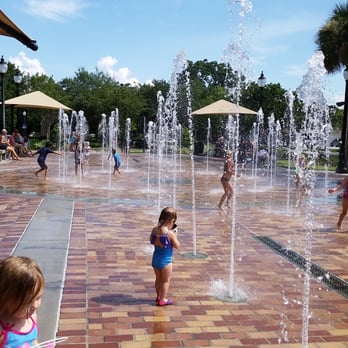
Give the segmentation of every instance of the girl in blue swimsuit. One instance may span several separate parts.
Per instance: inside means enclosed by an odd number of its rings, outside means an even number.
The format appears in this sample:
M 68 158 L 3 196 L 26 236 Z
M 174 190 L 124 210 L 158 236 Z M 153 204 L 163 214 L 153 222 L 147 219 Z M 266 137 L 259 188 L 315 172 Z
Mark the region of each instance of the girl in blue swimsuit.
M 44 275 L 36 263 L 28 257 L 10 256 L 0 262 L 0 348 L 12 348 L 29 347 L 38 344 L 38 338 L 37 311 L 41 303 L 41 297 L 43 293 L 45 285 Z
M 152 260 L 152 266 L 154 270 L 156 279 L 155 278 L 156 302 L 158 306 L 170 305 L 174 303 L 171 299 L 167 298 L 170 282 L 172 271 L 173 248 L 179 248 L 180 244 L 177 238 L 177 231 L 175 223 L 177 218 L 177 214 L 175 208 L 167 207 L 162 210 L 159 218 L 158 225 L 153 228 L 150 235 L 150 241 L 153 246 L 154 244 L 154 250 Z

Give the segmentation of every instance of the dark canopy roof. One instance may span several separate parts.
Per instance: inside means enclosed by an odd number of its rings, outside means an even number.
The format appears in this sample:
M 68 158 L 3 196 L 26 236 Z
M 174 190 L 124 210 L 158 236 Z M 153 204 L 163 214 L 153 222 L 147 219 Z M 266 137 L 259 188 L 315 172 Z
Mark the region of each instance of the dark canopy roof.
M 0 10 L 0 35 L 12 37 L 16 39 L 22 43 L 29 48 L 35 51 L 39 48 L 35 40 L 32 39 L 21 30 L 15 23 L 10 20 L 2 10 Z

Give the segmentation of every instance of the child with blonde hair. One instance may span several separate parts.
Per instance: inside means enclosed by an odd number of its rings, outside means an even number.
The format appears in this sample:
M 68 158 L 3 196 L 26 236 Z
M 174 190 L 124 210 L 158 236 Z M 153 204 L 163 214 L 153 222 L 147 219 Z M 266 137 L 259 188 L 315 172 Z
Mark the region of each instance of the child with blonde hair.
M 218 206 L 219 210 L 223 210 L 223 204 L 227 197 L 226 205 L 229 209 L 230 207 L 230 202 L 232 198 L 233 194 L 233 187 L 231 181 L 232 176 L 235 174 L 234 164 L 233 159 L 233 152 L 229 150 L 226 154 L 226 159 L 224 163 L 224 169 L 223 174 L 220 180 L 224 190 L 224 192 L 220 199 Z
M 37 264 L 31 258 L 20 256 L 9 256 L 0 262 L 0 348 L 6 347 L 30 347 L 38 344 L 38 336 L 37 311 L 41 303 L 41 299 L 45 286 L 45 281 L 43 273 Z
M 172 305 L 175 302 L 167 297 L 171 278 L 172 272 L 173 248 L 179 248 L 180 244 L 177 237 L 177 231 L 176 224 L 177 214 L 175 208 L 167 207 L 161 211 L 157 225 L 152 230 L 150 236 L 150 241 L 154 248 L 152 260 L 152 265 L 155 275 L 156 302 L 158 306 Z

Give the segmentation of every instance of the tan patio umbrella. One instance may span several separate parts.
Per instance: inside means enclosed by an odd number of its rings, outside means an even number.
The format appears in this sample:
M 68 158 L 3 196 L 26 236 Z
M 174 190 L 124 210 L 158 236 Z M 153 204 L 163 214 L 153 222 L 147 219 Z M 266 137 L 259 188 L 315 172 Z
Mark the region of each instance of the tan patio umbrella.
M 12 98 L 5 101 L 5 105 L 12 105 L 16 107 L 38 108 L 50 109 L 54 109 L 73 110 L 67 106 L 48 96 L 41 91 L 37 91 L 28 94 L 22 95 L 18 97 Z
M 1 9 L 0 12 L 0 35 L 12 37 L 16 39 L 22 43 L 29 48 L 35 51 L 39 48 L 35 40 L 32 39 L 27 35 L 13 22 L 6 15 Z
M 221 99 L 200 109 L 193 112 L 192 113 L 193 116 L 197 116 L 200 115 L 204 116 L 215 115 L 222 115 L 245 114 L 256 114 L 258 113 L 254 111 L 239 105 L 235 104 L 225 100 Z

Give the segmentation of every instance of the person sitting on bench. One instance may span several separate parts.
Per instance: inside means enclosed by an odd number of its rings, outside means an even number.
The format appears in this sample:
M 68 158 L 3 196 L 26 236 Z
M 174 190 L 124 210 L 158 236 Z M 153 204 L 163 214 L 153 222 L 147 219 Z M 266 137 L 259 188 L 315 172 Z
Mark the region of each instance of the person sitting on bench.
M 5 129 L 3 129 L 0 136 L 0 149 L 4 150 L 9 153 L 11 154 L 11 158 L 14 160 L 20 160 L 15 150 L 9 143 L 7 136 L 7 130 Z

